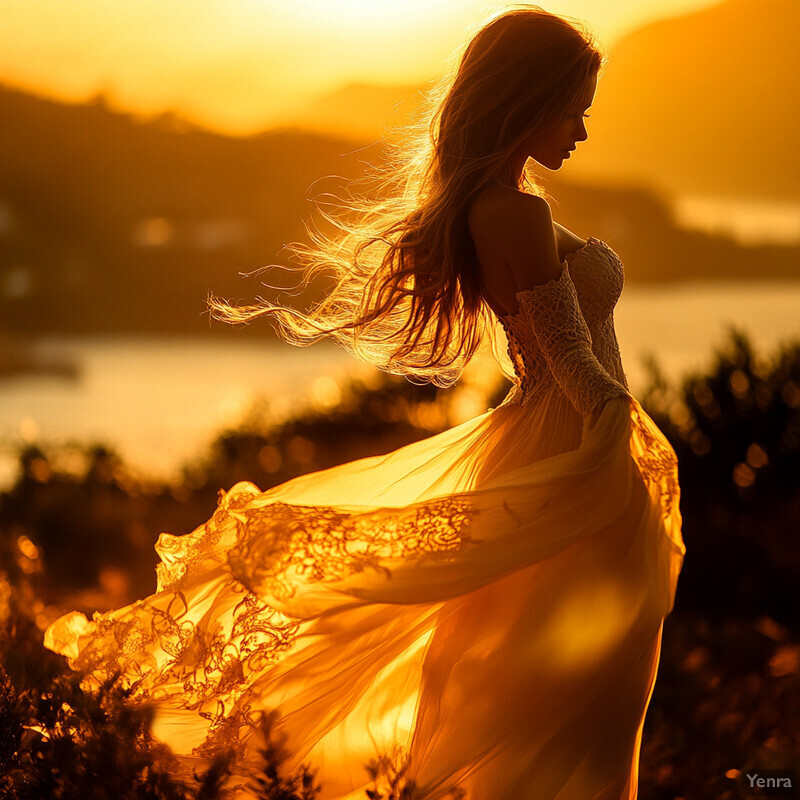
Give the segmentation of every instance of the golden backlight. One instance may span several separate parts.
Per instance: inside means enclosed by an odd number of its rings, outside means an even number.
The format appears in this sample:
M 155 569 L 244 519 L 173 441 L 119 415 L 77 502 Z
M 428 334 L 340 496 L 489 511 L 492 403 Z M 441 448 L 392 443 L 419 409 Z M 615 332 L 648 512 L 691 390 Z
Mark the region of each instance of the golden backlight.
M 395 35 L 402 30 L 413 29 L 420 30 L 433 21 L 454 17 L 453 3 L 432 3 L 428 0 L 358 0 L 299 0 L 285 6 L 281 11 L 288 19 L 293 19 L 302 24 L 337 33 L 341 31 L 349 33 L 357 31 L 373 34 L 393 31 Z M 249 0 L 256 5 L 271 6 L 263 0 Z M 370 42 L 362 42 L 368 47 Z
M 256 0 L 131 0 L 125 3 L 100 3 L 95 0 L 36 0 L 3 0 L 0 30 L 0 82 L 59 99 L 81 102 L 102 91 L 115 107 L 147 115 L 171 110 L 199 124 L 232 134 L 248 134 L 274 126 L 297 123 L 306 126 L 318 116 L 327 125 L 325 103 L 341 104 L 336 92 L 350 85 L 421 87 L 438 74 L 471 29 L 488 15 L 509 6 L 509 2 L 404 0 Z M 587 21 L 607 48 L 628 31 L 654 19 L 709 5 L 715 0 L 556 0 L 543 4 L 548 11 Z M 391 96 L 371 103 L 389 109 L 397 99 Z M 362 133 L 357 124 L 350 134 Z

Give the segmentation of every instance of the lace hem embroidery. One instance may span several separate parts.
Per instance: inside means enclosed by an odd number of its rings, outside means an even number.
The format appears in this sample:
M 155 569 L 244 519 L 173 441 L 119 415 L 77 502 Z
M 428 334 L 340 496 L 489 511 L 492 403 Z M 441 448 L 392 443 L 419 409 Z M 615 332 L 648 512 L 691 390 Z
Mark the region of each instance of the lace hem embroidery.
M 326 508 L 275 503 L 259 505 L 259 491 L 250 484 L 240 484 L 224 497 L 212 518 L 198 530 L 185 536 L 162 535 L 156 547 L 163 560 L 158 567 L 158 593 L 121 610 L 94 615 L 88 641 L 70 666 L 90 674 L 87 683 L 94 686 L 118 672 L 137 701 L 169 700 L 181 708 L 195 711 L 210 722 L 206 738 L 192 753 L 206 757 L 241 745 L 240 739 L 254 725 L 245 696 L 253 680 L 292 649 L 300 629 L 300 621 L 281 612 L 264 599 L 265 592 L 280 598 L 292 597 L 299 582 L 333 581 L 368 568 L 392 575 L 383 562 L 397 558 L 418 561 L 447 558 L 471 541 L 469 530 L 472 513 L 466 500 L 452 497 L 402 509 L 352 513 Z M 214 571 L 227 586 L 217 594 L 213 616 L 196 610 L 203 603 L 191 595 L 195 586 L 206 586 Z

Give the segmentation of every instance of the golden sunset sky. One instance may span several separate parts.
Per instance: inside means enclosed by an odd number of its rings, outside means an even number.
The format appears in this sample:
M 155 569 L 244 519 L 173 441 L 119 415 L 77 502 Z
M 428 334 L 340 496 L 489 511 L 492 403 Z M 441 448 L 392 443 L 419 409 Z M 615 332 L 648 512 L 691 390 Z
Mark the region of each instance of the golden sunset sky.
M 512 4 L 469 0 L 152 0 L 2 0 L 0 7 L 0 82 L 54 98 L 79 101 L 104 91 L 114 107 L 148 115 L 172 109 L 194 122 L 229 133 L 250 133 L 305 117 L 304 110 L 314 99 L 352 83 L 417 84 L 435 77 L 472 28 L 492 12 Z M 587 22 L 607 50 L 628 32 L 651 21 L 714 5 L 718 0 L 555 0 L 542 5 L 547 10 Z

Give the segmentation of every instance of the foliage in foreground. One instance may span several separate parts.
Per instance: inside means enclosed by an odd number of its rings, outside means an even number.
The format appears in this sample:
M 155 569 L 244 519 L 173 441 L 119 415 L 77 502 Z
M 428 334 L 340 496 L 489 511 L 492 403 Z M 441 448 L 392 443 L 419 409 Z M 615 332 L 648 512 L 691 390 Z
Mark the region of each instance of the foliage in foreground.
M 800 342 L 782 347 L 770 360 L 757 357 L 745 334 L 732 330 L 725 346 L 716 354 L 714 365 L 707 373 L 686 376 L 679 388 L 668 386 L 655 368 L 652 384 L 641 400 L 678 455 L 685 540 L 688 552 L 678 590 L 680 604 L 720 620 L 732 615 L 753 616 L 767 614 L 797 631 L 800 621 L 798 590 L 800 583 Z
M 86 692 L 80 687 L 81 675 L 60 675 L 46 689 L 17 692 L 6 672 L 0 666 L 0 796 L 9 800 L 39 800 L 44 797 L 71 800 L 212 800 L 226 796 L 225 782 L 230 774 L 232 754 L 221 754 L 190 785 L 174 777 L 175 761 L 168 748 L 160 744 L 150 733 L 152 708 L 128 702 L 129 693 L 110 679 L 94 692 Z M 288 754 L 272 734 L 272 718 L 265 716 L 262 724 L 266 741 L 260 773 L 252 777 L 249 784 L 253 797 L 265 800 L 314 800 L 319 791 L 310 772 L 304 768 L 288 776 L 282 768 Z

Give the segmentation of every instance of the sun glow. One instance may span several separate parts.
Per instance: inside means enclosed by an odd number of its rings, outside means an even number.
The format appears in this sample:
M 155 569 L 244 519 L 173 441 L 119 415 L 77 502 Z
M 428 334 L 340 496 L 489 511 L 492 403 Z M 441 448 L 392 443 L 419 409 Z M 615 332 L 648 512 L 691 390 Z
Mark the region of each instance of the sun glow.
M 105 3 L 94 0 L 3 0 L 3 24 L 0 28 L 0 82 L 58 99 L 81 103 L 101 92 L 113 107 L 148 116 L 172 110 L 188 120 L 232 134 L 246 134 L 281 125 L 299 125 L 367 139 L 380 135 L 372 118 L 349 123 L 350 106 L 335 94 L 351 86 L 417 88 L 437 76 L 471 31 L 485 17 L 510 5 L 506 0 L 287 0 L 132 0 L 122 3 Z M 715 0 L 577 0 L 552 0 L 547 10 L 588 21 L 607 44 L 631 27 L 679 10 L 708 5 Z M 390 109 L 401 98 L 390 92 L 383 97 L 378 93 L 365 106 Z M 331 105 L 337 110 L 336 119 L 328 119 Z
M 427 25 L 437 20 L 451 18 L 454 10 L 446 3 L 432 3 L 428 0 L 344 0 L 296 0 L 291 5 L 287 4 L 285 15 L 296 19 L 306 25 L 325 30 L 338 29 L 343 31 L 382 32 L 392 31 L 395 35 L 398 28 L 410 28 L 423 29 Z

